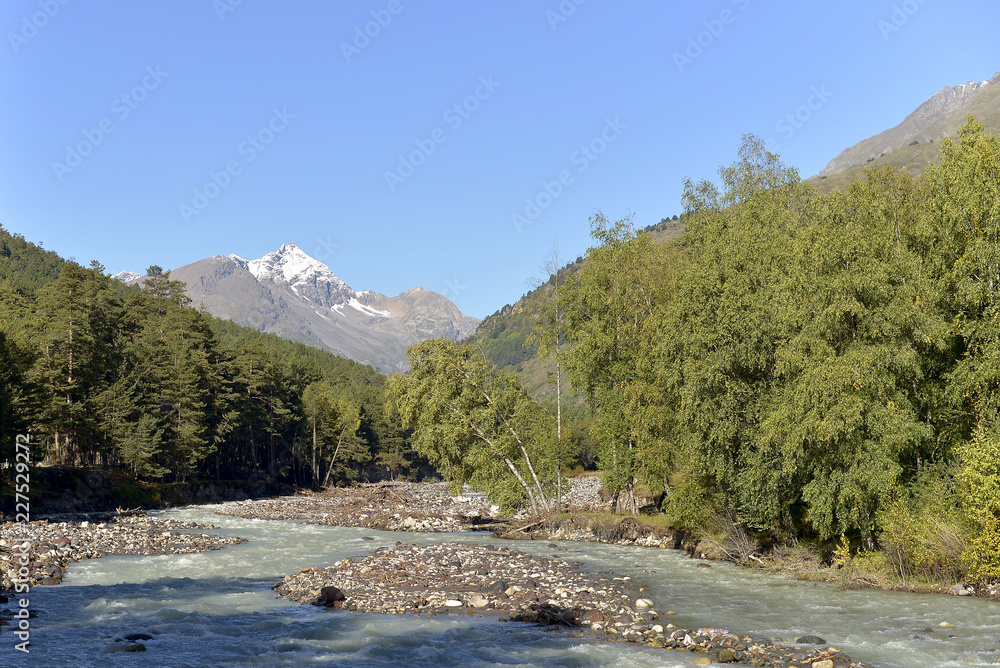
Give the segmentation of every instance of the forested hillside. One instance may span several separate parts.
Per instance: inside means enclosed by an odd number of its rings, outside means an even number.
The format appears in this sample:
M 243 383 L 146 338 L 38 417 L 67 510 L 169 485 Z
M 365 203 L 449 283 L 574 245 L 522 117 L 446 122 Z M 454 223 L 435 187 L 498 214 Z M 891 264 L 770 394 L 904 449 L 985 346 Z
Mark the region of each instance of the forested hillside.
M 538 347 L 535 333 L 540 313 L 546 300 L 552 296 L 555 284 L 573 279 L 584 266 L 584 258 L 581 256 L 564 265 L 547 266 L 542 269 L 547 277 L 514 304 L 508 304 L 484 319 L 475 334 L 465 342 L 482 348 L 486 354 L 499 368 L 512 368 L 521 373 L 523 381 L 535 397 L 544 398 L 549 394 L 546 375 L 553 370 L 552 365 L 538 357 Z M 681 236 L 684 231 L 683 217 L 675 215 L 640 230 L 660 242 L 665 243 Z
M 568 362 L 574 382 L 593 400 L 606 485 L 627 497 L 638 479 L 667 491 L 663 508 L 677 525 L 695 528 L 722 514 L 773 539 L 846 536 L 867 550 L 879 548 L 898 574 L 967 574 L 974 578 L 1000 578 L 1000 430 L 998 397 L 1000 341 L 1000 142 L 971 119 L 956 142 L 942 142 L 942 163 L 918 178 L 892 168 L 873 171 L 844 191 L 820 195 L 750 137 L 733 167 L 720 170 L 721 186 L 705 181 L 685 184 L 688 233 L 674 245 L 657 245 L 623 225 L 597 219 L 587 267 L 563 294 L 567 311 Z
M 404 432 L 384 415 L 384 377 L 370 367 L 211 317 L 191 307 L 181 284 L 157 267 L 150 267 L 144 287 L 128 287 L 107 276 L 96 261 L 86 269 L 0 229 L 0 460 L 13 459 L 14 435 L 31 433 L 33 459 L 53 464 L 90 465 L 122 468 L 141 478 L 172 481 L 203 477 L 268 480 L 311 485 L 378 474 L 406 475 L 413 460 Z
M 956 141 L 942 141 L 942 162 L 918 178 L 893 168 L 876 169 L 840 192 L 823 194 L 803 182 L 755 137 L 747 137 L 735 164 L 720 171 L 721 183 L 685 182 L 685 235 L 670 243 L 659 243 L 629 223 L 597 216 L 591 221 L 595 244 L 559 285 L 536 293 L 535 331 L 545 353 L 569 371 L 574 391 L 587 397 L 604 485 L 622 510 L 636 512 L 639 485 L 647 496 L 661 491 L 668 523 L 696 534 L 714 533 L 744 559 L 770 545 L 809 541 L 837 542 L 840 564 L 855 550 L 899 577 L 1000 580 L 1000 178 L 1000 143 L 971 118 Z M 554 467 L 567 461 L 567 442 L 541 423 L 537 407 L 527 400 L 519 381 L 482 360 L 483 354 L 425 347 L 413 361 L 419 373 L 395 383 L 390 394 L 416 430 L 418 448 L 449 462 L 450 475 L 469 475 L 470 461 L 509 462 L 489 469 L 507 495 L 540 495 L 531 480 L 550 485 Z M 429 448 L 431 428 L 460 414 L 465 416 L 440 433 L 462 433 L 469 419 L 492 430 L 469 433 L 446 453 Z

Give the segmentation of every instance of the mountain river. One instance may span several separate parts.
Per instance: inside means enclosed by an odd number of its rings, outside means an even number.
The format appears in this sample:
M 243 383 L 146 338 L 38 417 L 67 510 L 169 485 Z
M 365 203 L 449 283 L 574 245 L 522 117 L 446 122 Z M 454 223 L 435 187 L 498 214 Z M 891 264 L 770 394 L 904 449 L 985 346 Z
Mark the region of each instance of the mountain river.
M 155 512 L 158 516 L 221 526 L 211 533 L 243 536 L 249 543 L 200 554 L 143 557 L 111 556 L 72 564 L 61 586 L 33 588 L 30 655 L 15 650 L 11 627 L 0 627 L 0 666 L 171 666 L 381 666 L 481 668 L 511 666 L 577 667 L 691 667 L 698 655 L 600 640 L 597 636 L 548 632 L 532 625 L 468 617 L 385 616 L 334 611 L 275 598 L 270 587 L 287 575 L 309 566 L 325 566 L 348 556 L 363 555 L 396 541 L 430 543 L 452 540 L 500 544 L 488 534 L 400 534 L 281 521 L 247 520 L 213 514 L 214 505 Z M 1000 605 L 979 599 L 869 591 L 838 591 L 828 583 L 809 583 L 747 571 L 721 562 L 706 570 L 678 551 L 584 543 L 512 542 L 512 547 L 537 554 L 560 554 L 591 567 L 631 575 L 648 588 L 659 612 L 676 611 L 661 620 L 684 628 L 713 627 L 790 641 L 803 634 L 817 634 L 856 660 L 883 667 L 947 667 L 995 665 L 1000 659 Z M 140 632 L 154 636 L 143 653 L 108 653 L 118 636 Z

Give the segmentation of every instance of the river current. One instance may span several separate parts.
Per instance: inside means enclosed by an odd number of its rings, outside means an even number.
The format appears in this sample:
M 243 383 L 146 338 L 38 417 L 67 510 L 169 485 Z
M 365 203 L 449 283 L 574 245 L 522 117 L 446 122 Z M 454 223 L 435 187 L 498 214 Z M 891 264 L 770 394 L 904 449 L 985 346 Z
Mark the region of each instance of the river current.
M 242 536 L 250 542 L 206 553 L 144 557 L 112 556 L 72 564 L 61 586 L 33 588 L 30 655 L 17 651 L 10 627 L 0 627 L 0 666 L 89 667 L 119 666 L 224 667 L 251 666 L 379 666 L 481 668 L 511 666 L 578 667 L 691 667 L 697 655 L 600 640 L 596 635 L 552 632 L 531 625 L 453 616 L 422 617 L 346 613 L 276 599 L 270 588 L 286 575 L 310 566 L 325 566 L 345 557 L 366 554 L 397 541 L 429 543 L 453 540 L 498 544 L 489 534 L 398 534 L 365 529 L 317 526 L 288 521 L 248 520 L 212 514 L 217 505 L 156 512 L 157 516 L 221 526 L 210 533 Z M 1000 605 L 979 599 L 869 591 L 839 591 L 829 583 L 809 583 L 748 571 L 721 562 L 705 570 L 678 551 L 584 543 L 521 541 L 510 545 L 536 554 L 558 554 L 570 560 L 632 576 L 648 588 L 661 614 L 671 610 L 660 622 L 687 628 L 711 627 L 788 641 L 805 634 L 817 634 L 855 659 L 886 668 L 986 666 L 1000 663 Z M 108 653 L 118 637 L 136 632 L 154 636 L 143 653 Z

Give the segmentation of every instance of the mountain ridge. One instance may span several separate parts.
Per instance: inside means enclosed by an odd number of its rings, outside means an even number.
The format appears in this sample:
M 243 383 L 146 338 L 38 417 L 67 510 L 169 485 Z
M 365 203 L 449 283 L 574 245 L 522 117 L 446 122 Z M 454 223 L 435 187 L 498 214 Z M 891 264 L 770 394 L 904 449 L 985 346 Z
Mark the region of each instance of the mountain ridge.
M 956 131 L 964 121 L 966 114 L 961 112 L 967 109 L 977 96 L 1000 87 L 1000 72 L 996 72 L 992 79 L 944 87 L 920 105 L 895 126 L 866 139 L 844 150 L 830 161 L 826 167 L 820 171 L 819 176 L 831 176 L 857 165 L 867 164 L 890 152 L 900 150 L 910 142 L 928 143 L 940 140 Z
M 944 87 L 922 103 L 895 126 L 857 143 L 834 157 L 821 172 L 806 181 L 822 191 L 838 189 L 859 178 L 863 178 L 866 171 L 872 168 L 892 166 L 918 177 L 929 166 L 940 161 L 940 141 L 947 137 L 955 137 L 970 115 L 982 123 L 986 132 L 990 134 L 1000 133 L 1000 72 L 996 72 L 991 79 Z
M 404 371 L 407 367 L 405 352 L 409 346 L 429 338 L 448 338 L 456 341 L 471 335 L 479 325 L 479 319 L 465 315 L 449 300 L 441 295 L 415 286 L 392 298 L 370 290 L 357 291 L 338 277 L 328 266 L 304 253 L 295 243 L 288 243 L 260 258 L 249 260 L 234 254 L 214 256 L 171 270 L 171 278 L 185 283 L 187 297 L 212 315 L 326 350 L 387 372 Z M 133 274 L 120 277 L 130 283 L 142 282 Z

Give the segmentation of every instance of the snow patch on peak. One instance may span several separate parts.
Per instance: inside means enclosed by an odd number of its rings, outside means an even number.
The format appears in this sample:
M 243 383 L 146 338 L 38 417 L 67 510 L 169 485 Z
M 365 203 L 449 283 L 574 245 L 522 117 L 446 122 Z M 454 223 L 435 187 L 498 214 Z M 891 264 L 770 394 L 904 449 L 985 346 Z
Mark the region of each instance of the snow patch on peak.
M 305 283 L 314 283 L 320 280 L 330 283 L 339 288 L 351 289 L 342 281 L 323 263 L 309 256 L 293 243 L 283 244 L 279 249 L 260 258 L 246 262 L 246 267 L 258 280 L 266 279 L 288 283 L 295 291 L 297 285 Z
M 112 278 L 126 284 L 135 281 L 142 277 L 137 273 L 132 271 L 122 271 L 115 274 Z
M 348 301 L 348 305 L 357 310 L 367 315 L 380 317 L 391 318 L 393 314 L 388 311 L 376 309 L 367 305 L 363 304 L 356 298 L 352 298 Z

